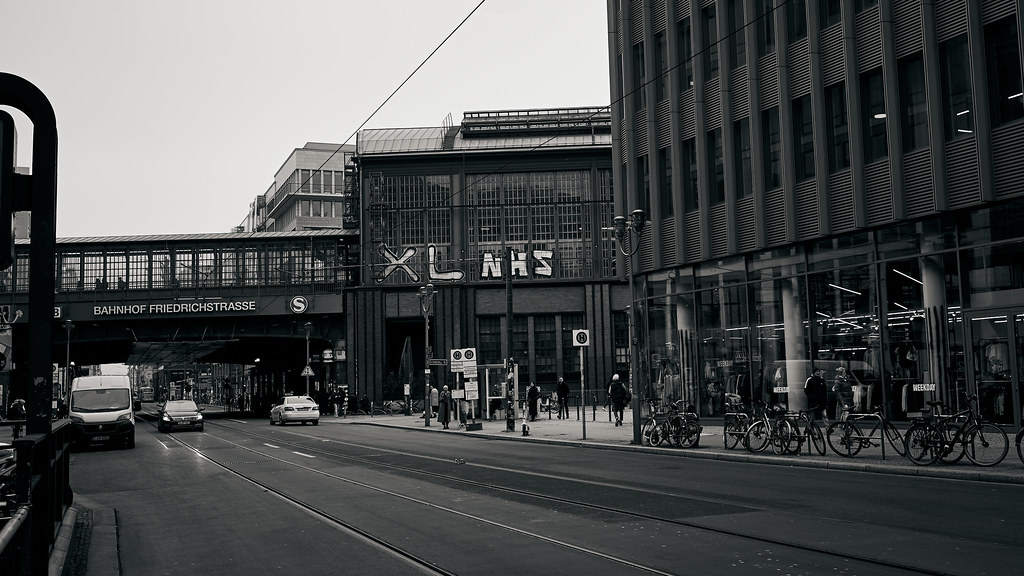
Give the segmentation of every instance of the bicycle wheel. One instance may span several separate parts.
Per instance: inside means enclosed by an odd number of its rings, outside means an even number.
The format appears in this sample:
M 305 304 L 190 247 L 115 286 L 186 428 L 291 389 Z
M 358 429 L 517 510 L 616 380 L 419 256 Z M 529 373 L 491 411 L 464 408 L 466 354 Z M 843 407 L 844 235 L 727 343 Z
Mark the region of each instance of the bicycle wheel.
M 744 436 L 744 446 L 751 452 L 761 452 L 767 446 L 768 440 L 768 431 L 764 421 L 757 421 L 750 426 Z
M 826 455 L 826 441 L 823 433 L 819 425 L 815 422 L 809 422 L 806 432 L 815 451 L 820 455 Z
M 915 423 L 908 430 L 905 436 L 905 456 L 913 463 L 924 466 L 931 465 L 939 459 L 944 441 L 942 432 L 930 423 Z
M 641 437 L 642 441 L 647 445 L 652 445 L 651 438 L 653 432 L 657 424 L 655 420 L 652 418 L 646 421 L 643 426 L 641 432 Z
M 1015 443 L 1018 456 L 1022 463 L 1024 463 L 1024 448 L 1022 448 L 1022 440 L 1024 440 L 1024 427 L 1022 430 L 1018 432 L 1015 438 Z
M 792 424 L 786 419 L 781 419 L 776 422 L 773 428 L 770 440 L 773 452 L 780 455 L 791 451 L 791 445 L 795 443 L 795 435 Z
M 670 436 L 670 432 L 667 428 L 667 422 L 663 422 L 657 424 L 652 431 L 650 437 L 650 444 L 653 446 L 659 446 Z
M 723 440 L 725 449 L 734 449 L 746 432 L 746 423 L 737 417 L 731 417 L 725 424 L 723 430 Z
M 858 427 L 851 421 L 836 421 L 829 426 L 826 432 L 828 446 L 837 454 L 846 457 L 852 457 L 857 455 L 863 446 L 860 438 L 862 435 Z
M 883 434 L 891 447 L 901 456 L 904 456 L 906 453 L 903 435 L 900 432 L 892 423 L 886 420 L 883 424 Z
M 695 446 L 698 444 L 700 437 L 700 426 L 694 421 L 689 419 L 685 419 L 682 428 L 682 436 L 680 441 L 676 444 L 684 448 L 690 448 Z
M 1004 430 L 993 424 L 983 423 L 978 425 L 968 432 L 964 441 L 965 451 L 968 459 L 976 465 L 987 467 L 999 464 L 1007 455 L 1009 447 L 1009 440 Z

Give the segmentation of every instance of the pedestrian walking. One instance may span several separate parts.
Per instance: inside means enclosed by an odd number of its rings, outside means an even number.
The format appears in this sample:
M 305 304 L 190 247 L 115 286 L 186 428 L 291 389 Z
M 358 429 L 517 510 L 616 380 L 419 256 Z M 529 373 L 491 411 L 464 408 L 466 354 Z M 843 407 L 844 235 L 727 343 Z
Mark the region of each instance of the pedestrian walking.
M 538 406 L 540 394 L 539 389 L 534 382 L 531 382 L 527 392 L 527 398 L 529 417 L 530 421 L 535 421 L 538 413 Z
M 569 417 L 568 407 L 569 393 L 570 395 L 569 386 L 564 381 L 563 377 L 558 377 L 558 384 L 556 389 L 559 405 L 559 409 L 558 418 L 560 419 Z
M 631 400 L 631 394 L 620 379 L 618 374 L 613 374 L 611 382 L 608 391 L 608 395 L 612 403 L 612 407 L 615 418 L 615 426 L 622 425 L 625 405 Z
M 807 401 L 808 410 L 810 411 L 812 420 L 821 419 L 827 427 L 828 424 L 827 409 L 827 390 L 825 382 L 822 376 L 823 369 L 819 367 L 813 367 L 811 376 L 805 381 L 804 390 Z
M 448 386 L 445 384 L 439 394 L 439 402 L 437 416 L 438 420 L 442 425 L 444 429 L 448 429 L 451 418 L 451 413 L 452 409 L 451 402 L 451 395 Z

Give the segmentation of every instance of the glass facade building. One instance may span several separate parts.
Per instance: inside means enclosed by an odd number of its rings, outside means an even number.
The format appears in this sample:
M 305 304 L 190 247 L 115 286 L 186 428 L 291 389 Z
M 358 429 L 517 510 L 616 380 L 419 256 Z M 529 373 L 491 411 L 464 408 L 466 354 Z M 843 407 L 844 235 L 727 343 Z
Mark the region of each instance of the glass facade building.
M 1020 426 L 1024 377 L 1024 193 L 1019 184 L 1024 173 L 1024 99 L 1019 2 L 949 0 L 937 3 L 889 1 L 828 2 L 609 0 L 613 157 L 617 215 L 643 208 L 651 218 L 634 261 L 640 328 L 640 392 L 669 401 L 684 397 L 707 415 L 721 414 L 725 400 L 762 401 L 795 409 L 807 408 L 802 386 L 814 365 L 825 369 L 829 381 L 841 365 L 856 376 L 855 402 L 862 411 L 880 405 L 890 417 L 905 418 L 935 399 L 963 408 L 967 394 L 978 394 L 982 416 L 1003 424 Z

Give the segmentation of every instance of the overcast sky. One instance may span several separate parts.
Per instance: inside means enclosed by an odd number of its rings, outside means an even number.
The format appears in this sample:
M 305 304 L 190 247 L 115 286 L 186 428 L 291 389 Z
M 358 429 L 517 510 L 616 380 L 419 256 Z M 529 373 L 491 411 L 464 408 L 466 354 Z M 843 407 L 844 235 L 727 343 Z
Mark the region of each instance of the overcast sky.
M 58 237 L 224 232 L 243 222 L 249 203 L 272 186 L 274 174 L 292 150 L 310 142 L 355 143 L 354 132 L 453 30 L 482 2 L 477 0 L 0 0 L 0 70 L 27 79 L 46 95 L 55 109 L 58 132 Z M 487 0 L 365 127 L 370 128 L 440 126 L 448 113 L 457 124 L 465 111 L 608 105 L 608 39 L 605 0 Z M 31 125 L 20 112 L 4 107 L 17 119 L 19 143 L 18 165 L 30 165 Z

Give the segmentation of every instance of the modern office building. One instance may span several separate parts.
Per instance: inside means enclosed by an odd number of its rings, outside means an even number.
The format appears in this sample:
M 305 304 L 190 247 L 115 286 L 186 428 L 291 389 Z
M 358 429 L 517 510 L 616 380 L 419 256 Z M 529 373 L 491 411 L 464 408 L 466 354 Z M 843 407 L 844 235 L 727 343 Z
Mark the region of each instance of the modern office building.
M 549 393 L 560 376 L 577 387 L 583 373 L 587 389 L 602 388 L 615 370 L 628 368 L 626 314 L 628 295 L 611 234 L 604 230 L 612 220 L 611 125 L 607 108 L 568 108 L 564 109 L 467 112 L 460 123 L 426 128 L 370 129 L 358 133 L 356 155 L 361 185 L 361 285 L 346 292 L 345 305 L 351 313 L 349 380 L 372 399 L 400 397 L 411 380 L 413 398 L 424 396 L 423 367 L 430 369 L 432 383 L 462 390 L 464 377 L 447 363 L 453 350 L 476 349 L 480 415 L 497 406 L 506 393 L 505 360 L 512 357 L 518 365 L 520 383 L 533 381 Z M 573 345 L 573 330 L 589 330 L 590 344 L 584 353 L 585 370 L 581 373 L 579 348 Z
M 830 385 L 840 365 L 854 372 L 854 403 L 864 410 L 881 404 L 890 416 L 904 418 L 933 399 L 964 408 L 967 394 L 978 394 L 983 416 L 1004 424 L 1020 425 L 1024 374 L 1024 102 L 1020 19 L 1024 3 L 1012 0 L 821 0 L 608 0 L 616 214 L 643 209 L 650 219 L 634 259 L 642 374 L 638 386 L 666 399 L 688 398 L 706 414 L 720 414 L 727 399 L 778 403 L 794 409 L 807 407 L 802 387 L 812 365 L 824 367 Z

